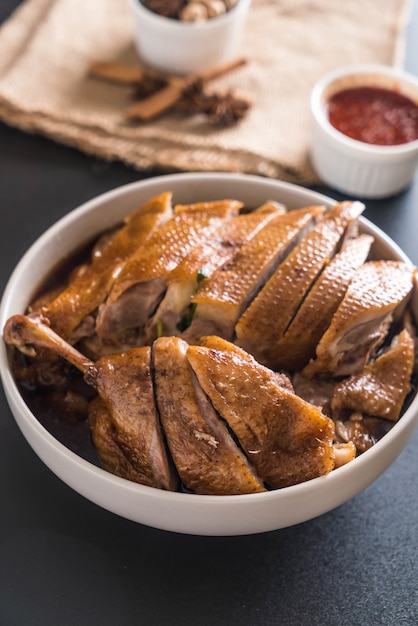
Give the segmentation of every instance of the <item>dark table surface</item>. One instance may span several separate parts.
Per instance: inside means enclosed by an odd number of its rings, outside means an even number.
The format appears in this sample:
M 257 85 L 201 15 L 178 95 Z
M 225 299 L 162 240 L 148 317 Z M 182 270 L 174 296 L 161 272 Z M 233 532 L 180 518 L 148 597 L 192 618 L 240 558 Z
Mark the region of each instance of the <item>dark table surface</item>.
M 259 535 L 235 537 L 198 537 L 165 532 L 135 524 L 99 508 L 71 490 L 43 465 L 21 434 L 0 391 L 0 626 L 147 625 L 189 626 L 214 625 L 352 626 L 357 625 L 418 625 L 418 431 L 392 466 L 364 492 L 332 512 L 298 526 Z M 117 163 L 107 164 L 38 136 L 30 136 L 0 123 L 0 288 L 1 292 L 13 268 L 30 244 L 53 222 L 83 202 L 111 188 L 143 178 L 144 174 Z M 397 197 L 382 201 L 368 201 L 365 215 L 385 231 L 418 263 L 418 177 L 409 189 Z M 418 75 L 418 10 L 416 5 L 408 32 L 406 68 Z M 18 5 L 17 0 L 0 0 L 0 22 Z M 338 198 L 343 197 L 322 187 L 321 191 Z

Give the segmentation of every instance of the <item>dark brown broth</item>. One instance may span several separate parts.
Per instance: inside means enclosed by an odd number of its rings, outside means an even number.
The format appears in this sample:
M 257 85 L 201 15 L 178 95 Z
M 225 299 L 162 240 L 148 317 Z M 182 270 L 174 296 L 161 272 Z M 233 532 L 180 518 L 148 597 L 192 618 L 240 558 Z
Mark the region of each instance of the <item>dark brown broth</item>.
M 94 390 L 84 382 L 82 373 L 59 357 L 53 357 L 53 367 L 49 361 L 44 362 L 44 370 L 47 374 L 48 368 L 55 368 L 62 373 L 62 382 L 48 384 L 45 380 L 41 384 L 37 379 L 38 374 L 30 375 L 31 366 L 36 366 L 37 360 L 33 361 L 14 348 L 10 358 L 15 380 L 22 396 L 26 404 L 45 429 L 59 441 L 74 453 L 94 464 L 101 465 L 96 451 L 92 443 L 87 422 L 87 410 L 82 410 L 83 398 L 86 404 L 95 394 Z M 46 276 L 44 280 L 36 287 L 28 305 L 29 311 L 32 304 L 58 289 L 63 289 L 68 282 L 68 278 L 75 268 L 89 261 L 93 247 L 99 237 L 82 245 L 56 264 Z M 79 397 L 81 402 L 68 402 L 68 397 Z

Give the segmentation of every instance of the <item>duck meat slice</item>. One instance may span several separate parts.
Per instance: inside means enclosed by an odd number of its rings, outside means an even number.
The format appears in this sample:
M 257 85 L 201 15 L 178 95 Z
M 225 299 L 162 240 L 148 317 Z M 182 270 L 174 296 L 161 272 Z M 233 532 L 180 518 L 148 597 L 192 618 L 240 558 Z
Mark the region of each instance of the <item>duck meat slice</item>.
M 98 395 L 89 403 L 88 412 L 88 422 L 93 443 L 96 450 L 102 466 L 110 472 L 118 476 L 137 483 L 152 486 L 154 481 L 149 482 L 142 471 L 135 464 L 131 462 L 118 442 L 118 434 L 106 405 Z M 170 489 L 175 490 L 176 486 L 175 481 Z
M 353 226 L 364 208 L 361 202 L 342 202 L 335 204 L 320 222 L 305 236 L 280 265 L 248 308 L 240 318 L 235 328 L 237 344 L 252 354 L 262 363 L 274 369 L 277 367 L 275 351 L 276 347 L 288 328 L 312 285 L 325 266 L 338 250 L 344 237 Z
M 167 288 L 165 295 L 158 308 L 146 329 L 146 340 L 148 345 L 160 335 L 178 335 L 190 325 L 195 307 L 191 302 L 191 298 L 198 288 L 202 279 L 209 276 L 228 259 L 232 259 L 241 247 L 277 215 L 285 212 L 284 207 L 273 202 L 268 202 L 250 213 L 240 214 L 224 224 L 209 240 L 195 246 L 179 264 L 166 278 Z
M 97 391 L 102 403 L 98 413 L 92 416 L 92 424 L 97 423 L 96 435 L 102 428 L 109 434 L 108 419 L 111 423 L 112 440 L 132 467 L 137 481 L 143 484 L 169 490 L 176 490 L 178 479 L 167 451 L 155 404 L 153 384 L 151 374 L 151 349 L 147 347 L 133 349 L 125 354 L 105 356 L 93 363 L 64 340 L 39 319 L 20 315 L 15 315 L 7 321 L 4 331 L 5 341 L 32 357 L 36 354 L 35 348 L 46 348 L 53 351 L 83 372 L 85 381 Z M 105 463 L 110 460 L 105 456 Z M 103 413 L 106 409 L 108 416 Z
M 88 409 L 88 422 L 93 443 L 102 464 L 107 470 L 114 474 L 135 482 L 140 482 L 142 478 L 142 474 L 139 475 L 139 481 L 137 472 L 128 460 L 115 440 L 115 431 L 110 414 L 106 406 L 98 395 L 90 401 Z
M 174 214 L 179 215 L 184 213 L 191 214 L 195 214 L 197 215 L 206 213 L 221 216 L 227 216 L 236 215 L 239 210 L 243 208 L 243 203 L 233 199 L 222 199 L 220 200 L 208 201 L 186 204 L 175 204 L 174 209 Z
M 96 320 L 96 333 L 102 345 L 112 347 L 121 346 L 125 349 L 140 344 L 143 340 L 143 328 L 155 311 L 165 292 L 167 278 L 170 273 L 195 245 L 208 238 L 226 221 L 237 214 L 242 204 L 233 200 L 226 200 L 212 203 L 204 203 L 204 210 L 198 210 L 194 204 L 190 211 L 182 209 L 168 222 L 162 226 L 149 241 L 135 252 L 124 265 L 116 279 L 106 302 L 100 306 Z
M 155 403 L 154 389 L 151 374 L 151 347 L 133 348 L 122 355 L 110 355 L 102 357 L 94 364 L 94 369 L 90 368 L 88 382 L 90 382 L 93 373 L 93 383 L 110 414 L 115 431 L 115 440 L 137 472 L 139 468 L 143 477 L 142 483 L 169 490 L 175 490 L 177 486 L 177 477 L 167 451 L 161 426 Z
M 389 348 L 373 361 L 366 365 L 360 373 L 345 379 L 335 385 L 331 402 L 331 407 L 333 411 L 344 409 L 350 409 L 360 413 L 395 421 L 399 418 L 405 399 L 410 390 L 410 384 L 414 362 L 414 341 L 405 329 L 393 339 Z
M 156 396 L 158 408 L 170 451 L 180 477 L 185 487 L 198 494 L 215 495 L 230 495 L 261 492 L 265 491 L 265 487 L 233 440 L 226 427 L 220 420 L 196 379 L 186 357 L 188 344 L 179 338 L 173 337 L 164 337 L 156 340 L 153 346 L 153 357 Z
M 202 338 L 200 346 L 190 345 L 187 356 L 200 383 L 216 410 L 227 423 L 261 478 L 272 488 L 287 487 L 326 474 L 334 468 L 334 451 L 333 447 L 334 423 L 317 408 L 303 400 L 277 381 L 276 374 L 257 362 L 254 358 L 238 347 L 216 336 Z
M 366 261 L 374 238 L 366 234 L 355 238 L 349 238 L 341 249 L 325 267 L 309 291 L 285 333 L 274 346 L 274 368 L 290 371 L 301 371 L 315 354 L 315 348 L 326 330 L 343 297 L 354 272 Z
M 322 337 L 316 349 L 316 354 L 302 371 L 303 375 L 309 378 L 317 375 L 334 377 L 347 376 L 359 373 L 384 340 L 395 313 L 400 316 L 404 312 L 408 299 L 412 293 L 415 276 L 415 268 L 409 264 L 397 261 L 381 260 L 365 262 L 356 272 L 339 307 L 334 315 L 328 328 Z
M 239 250 L 232 260 L 226 262 L 207 279 L 202 280 L 199 288 L 192 298 L 192 302 L 196 307 L 191 325 L 182 337 L 189 342 L 195 342 L 203 334 L 217 334 L 227 339 L 232 339 L 236 322 L 240 316 L 289 251 L 292 245 L 310 229 L 315 221 L 326 209 L 320 206 L 312 206 L 279 215 L 258 232 L 250 241 Z
M 90 263 L 85 265 L 64 290 L 59 294 L 42 310 L 42 314 L 50 320 L 51 325 L 59 335 L 73 343 L 80 339 L 85 333 L 86 328 L 94 329 L 94 324 L 88 325 L 82 323 L 85 318 L 97 309 L 100 304 L 105 300 L 111 289 L 116 277 L 124 263 L 137 248 L 145 243 L 160 226 L 172 216 L 171 193 L 165 192 L 151 199 L 134 212 L 125 218 L 124 225 L 112 236 L 107 238 L 105 243 L 94 249 Z

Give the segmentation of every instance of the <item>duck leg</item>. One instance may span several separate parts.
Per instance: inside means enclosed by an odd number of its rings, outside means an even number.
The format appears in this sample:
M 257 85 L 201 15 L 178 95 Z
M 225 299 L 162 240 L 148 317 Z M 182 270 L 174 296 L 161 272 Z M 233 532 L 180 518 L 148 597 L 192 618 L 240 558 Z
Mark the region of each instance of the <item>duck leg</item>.
M 3 330 L 3 336 L 6 343 L 14 346 L 21 352 L 31 357 L 36 357 L 36 352 L 35 347 L 50 349 L 69 362 L 86 375 L 87 375 L 90 369 L 94 367 L 94 363 L 74 348 L 59 335 L 50 328 L 48 319 L 38 315 L 29 316 L 21 315 L 15 315 L 8 319 Z
M 46 348 L 52 350 L 83 372 L 86 383 L 95 388 L 101 400 L 100 412 L 95 402 L 90 404 L 89 421 L 93 438 L 100 456 L 112 472 L 119 473 L 117 468 L 130 466 L 129 478 L 143 484 L 173 491 L 177 486 L 177 476 L 166 448 L 154 399 L 154 390 L 151 375 L 151 352 L 149 347 L 138 348 L 121 355 L 110 355 L 102 357 L 95 362 L 90 361 L 58 335 L 39 317 L 16 315 L 9 319 L 4 328 L 4 339 L 9 345 L 13 345 L 29 356 L 35 356 L 35 347 Z M 112 441 L 111 450 L 108 444 Z

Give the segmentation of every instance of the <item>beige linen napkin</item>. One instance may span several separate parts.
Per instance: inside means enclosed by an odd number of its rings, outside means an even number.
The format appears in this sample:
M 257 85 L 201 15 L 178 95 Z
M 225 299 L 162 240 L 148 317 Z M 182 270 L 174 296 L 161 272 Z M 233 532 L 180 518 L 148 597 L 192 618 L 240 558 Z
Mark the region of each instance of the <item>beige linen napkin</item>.
M 248 58 L 248 65 L 210 84 L 215 88 L 234 88 L 251 93 L 254 101 L 248 115 L 232 128 L 222 129 L 210 127 L 200 116 L 185 118 L 174 112 L 148 124 L 134 124 L 125 119 L 123 112 L 132 102 L 132 88 L 111 85 L 88 77 L 88 68 L 93 61 L 104 60 L 139 64 L 133 45 L 131 17 L 127 0 L 26 0 L 0 29 L 0 120 L 30 132 L 41 133 L 55 140 L 108 160 L 117 159 L 140 169 L 224 171 L 253 173 L 303 183 L 316 182 L 308 158 L 310 131 L 309 93 L 316 80 L 324 73 L 338 66 L 356 62 L 403 63 L 404 29 L 409 10 L 409 0 L 253 0 L 247 22 L 240 53 Z

